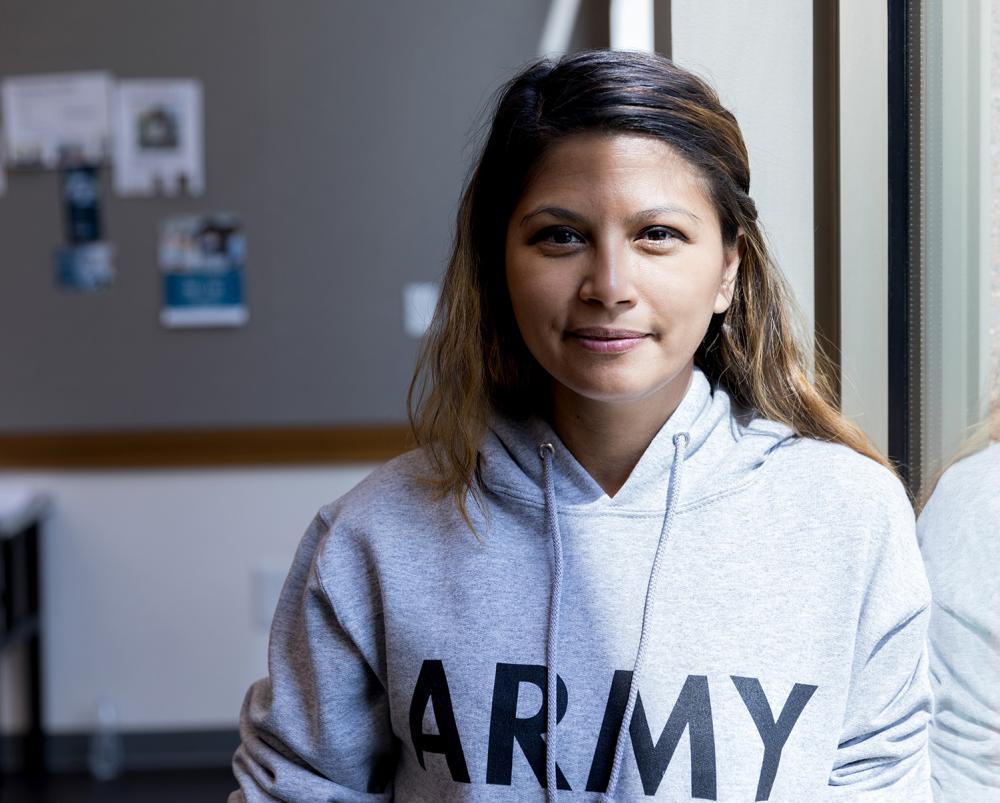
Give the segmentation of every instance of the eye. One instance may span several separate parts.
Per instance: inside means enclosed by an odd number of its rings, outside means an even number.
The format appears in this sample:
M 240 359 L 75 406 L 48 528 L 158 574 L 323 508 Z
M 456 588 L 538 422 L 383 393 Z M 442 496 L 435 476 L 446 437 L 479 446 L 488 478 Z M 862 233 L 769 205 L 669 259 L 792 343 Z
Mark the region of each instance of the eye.
M 684 236 L 677 230 L 669 227 L 661 226 L 652 226 L 642 231 L 641 234 L 648 237 L 648 239 L 654 242 L 669 242 L 673 240 L 685 240 Z
M 543 229 L 536 233 L 530 240 L 530 244 L 542 242 L 554 245 L 563 246 L 572 245 L 578 242 L 582 242 L 580 235 L 570 228 L 565 226 L 551 226 Z

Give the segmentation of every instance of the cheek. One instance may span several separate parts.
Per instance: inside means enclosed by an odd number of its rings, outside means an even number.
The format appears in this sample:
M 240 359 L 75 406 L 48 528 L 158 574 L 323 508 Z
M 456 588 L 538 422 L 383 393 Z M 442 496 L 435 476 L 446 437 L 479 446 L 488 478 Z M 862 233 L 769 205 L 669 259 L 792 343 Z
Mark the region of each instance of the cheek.
M 653 310 L 659 323 L 669 332 L 686 340 L 690 337 L 700 337 L 706 329 L 713 313 L 718 284 L 714 279 L 714 265 L 694 265 L 682 271 L 666 272 L 659 276 L 651 273 L 643 288 L 643 296 Z
M 530 283 L 516 279 L 508 285 L 512 309 L 517 327 L 526 343 L 530 344 L 535 341 L 541 332 L 548 327 L 551 311 L 546 303 L 546 298 L 544 292 Z
M 536 330 L 550 327 L 553 319 L 559 315 L 567 289 L 559 278 L 557 272 L 542 270 L 528 263 L 521 262 L 508 265 L 506 273 L 508 290 L 513 310 L 519 326 L 523 333 L 526 328 Z
M 713 252 L 692 254 L 691 258 L 681 265 L 679 270 L 672 278 L 672 292 L 691 309 L 713 305 L 721 280 L 721 255 L 717 255 Z
M 695 313 L 709 301 L 709 285 L 697 271 L 684 268 L 674 268 L 669 270 L 648 272 L 640 290 L 643 299 L 661 310 L 667 310 L 678 316 L 687 317 Z

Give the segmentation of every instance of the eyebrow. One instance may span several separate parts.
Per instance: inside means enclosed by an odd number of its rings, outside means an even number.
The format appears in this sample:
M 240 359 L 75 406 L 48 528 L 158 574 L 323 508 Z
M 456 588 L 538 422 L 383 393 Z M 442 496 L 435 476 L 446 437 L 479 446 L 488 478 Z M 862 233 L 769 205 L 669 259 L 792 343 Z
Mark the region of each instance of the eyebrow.
M 553 217 L 568 220 L 579 224 L 586 223 L 586 217 L 566 208 L 560 207 L 546 206 L 535 209 L 524 216 L 521 221 L 522 226 L 532 217 L 542 214 L 548 214 Z M 660 206 L 644 210 L 633 215 L 628 222 L 633 224 L 642 222 L 660 214 L 678 213 L 687 216 L 700 223 L 701 219 L 692 212 L 681 207 L 671 206 Z

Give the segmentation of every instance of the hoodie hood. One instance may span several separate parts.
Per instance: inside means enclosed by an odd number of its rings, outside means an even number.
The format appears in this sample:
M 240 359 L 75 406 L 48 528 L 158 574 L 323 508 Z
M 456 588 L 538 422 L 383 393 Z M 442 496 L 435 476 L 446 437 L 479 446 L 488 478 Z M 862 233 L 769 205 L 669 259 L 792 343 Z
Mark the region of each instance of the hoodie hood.
M 544 504 L 543 464 L 539 457 L 539 444 L 551 442 L 554 492 L 560 507 L 587 507 L 595 510 L 664 511 L 666 507 L 668 474 L 675 453 L 674 435 L 687 433 L 684 461 L 685 487 L 677 509 L 700 503 L 747 481 L 777 447 L 796 436 L 786 424 L 755 417 L 735 405 L 722 387 L 713 387 L 704 372 L 695 365 L 687 392 L 678 407 L 658 432 L 616 496 L 610 498 L 568 450 L 547 422 L 537 417 L 520 421 L 496 415 L 481 449 L 481 479 L 488 489 L 540 505 Z

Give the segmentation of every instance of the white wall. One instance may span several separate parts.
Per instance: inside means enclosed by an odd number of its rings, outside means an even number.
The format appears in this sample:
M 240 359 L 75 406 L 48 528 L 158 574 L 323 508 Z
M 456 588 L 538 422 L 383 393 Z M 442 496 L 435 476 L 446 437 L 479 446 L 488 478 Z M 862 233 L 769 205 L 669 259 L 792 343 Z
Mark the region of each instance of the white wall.
M 769 2 L 734 2 L 730 0 L 672 0 L 672 56 L 677 63 L 709 80 L 740 125 L 750 153 L 751 191 L 775 259 L 789 281 L 803 313 L 809 339 L 812 335 L 814 322 L 813 151 L 812 4 L 798 0 L 773 0 Z
M 254 623 L 253 574 L 258 568 L 286 575 L 296 546 L 318 507 L 342 495 L 372 469 L 373 465 L 342 467 L 170 471 L 2 473 L 0 483 L 25 483 L 49 492 L 58 501 L 44 531 L 43 622 L 45 725 L 53 733 L 89 730 L 93 723 L 95 698 L 108 693 L 117 706 L 122 728 L 136 730 L 234 728 L 245 689 L 254 680 L 266 674 L 267 633 Z M 21 729 L 25 691 L 16 674 L 23 655 L 11 652 L 0 669 L 5 682 L 2 703 L 5 733 Z

